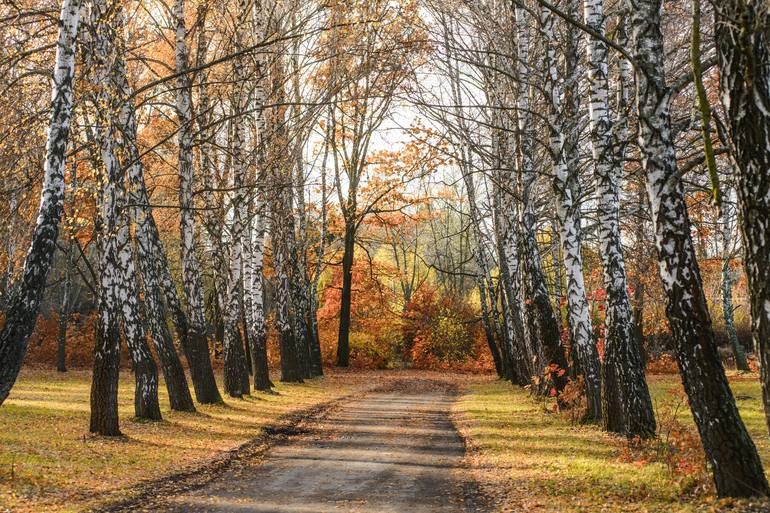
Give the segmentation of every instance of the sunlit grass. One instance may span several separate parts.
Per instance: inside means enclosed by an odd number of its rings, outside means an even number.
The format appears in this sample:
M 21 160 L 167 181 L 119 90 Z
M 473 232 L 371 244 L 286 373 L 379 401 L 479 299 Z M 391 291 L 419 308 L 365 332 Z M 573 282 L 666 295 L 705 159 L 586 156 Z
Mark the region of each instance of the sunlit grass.
M 664 463 L 625 461 L 620 457 L 625 440 L 603 433 L 597 426 L 572 426 L 563 415 L 550 413 L 526 391 L 501 381 L 470 385 L 469 391 L 456 406 L 463 427 L 472 444 L 479 449 L 475 454 L 477 466 L 490 482 L 506 488 L 504 502 L 515 511 L 568 513 L 573 512 L 680 512 L 701 511 L 710 498 L 702 498 L 693 502 L 683 497 L 668 467 Z M 766 467 L 770 467 L 770 442 L 765 425 L 757 376 L 732 376 L 733 387 L 744 420 L 759 449 Z M 681 387 L 678 376 L 650 376 L 649 382 L 654 402 L 658 408 L 675 406 L 679 399 L 677 392 Z M 683 421 L 692 422 L 688 407 L 683 403 L 678 417 Z
M 751 373 L 738 373 L 731 370 L 728 375 L 733 393 L 740 412 L 741 417 L 756 445 L 766 470 L 770 469 L 770 436 L 768 432 L 761 396 L 761 388 L 757 374 Z M 653 401 L 657 408 L 679 404 L 679 398 L 683 390 L 678 376 L 664 375 L 647 376 Z M 685 402 L 678 409 L 678 417 L 689 422 L 693 422 L 691 413 Z
M 242 400 L 227 399 L 224 405 L 197 405 L 198 413 L 170 412 L 164 388 L 161 383 L 161 407 L 164 418 L 163 422 L 140 422 L 133 418 L 133 375 L 122 371 L 119 391 L 122 437 L 115 440 L 88 435 L 90 372 L 72 371 L 65 374 L 25 369 L 4 405 L 0 409 L 0 512 L 6 508 L 16 511 L 78 511 L 108 499 L 118 498 L 135 483 L 192 467 L 259 435 L 261 428 L 283 414 L 346 394 L 362 383 L 356 375 L 337 375 L 311 380 L 301 385 L 276 383 L 277 395 L 255 394 Z

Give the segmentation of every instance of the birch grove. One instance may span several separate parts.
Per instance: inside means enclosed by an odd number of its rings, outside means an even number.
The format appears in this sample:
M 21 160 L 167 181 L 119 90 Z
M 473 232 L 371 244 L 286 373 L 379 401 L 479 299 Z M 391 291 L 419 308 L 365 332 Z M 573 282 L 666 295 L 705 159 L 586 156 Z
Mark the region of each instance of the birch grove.
M 26 360 L 37 365 L 49 318 L 56 322 L 56 366 L 61 373 L 77 367 L 69 358 L 86 339 L 91 382 L 89 431 L 104 436 L 121 435 L 119 380 L 131 372 L 135 417 L 155 422 L 168 415 L 282 392 L 284 384 L 346 378 L 349 368 L 464 370 L 495 377 L 529 393 L 544 409 L 620 438 L 632 450 L 667 441 L 651 373 L 668 363 L 678 373 L 716 496 L 725 497 L 769 496 L 770 491 L 758 448 L 740 414 L 736 382 L 759 379 L 768 429 L 770 420 L 770 10 L 764 1 L 560 0 L 380 0 L 374 1 L 208 0 L 62 0 L 55 15 L 29 5 L 0 7 L 0 106 L 1 248 L 0 405 L 7 399 Z

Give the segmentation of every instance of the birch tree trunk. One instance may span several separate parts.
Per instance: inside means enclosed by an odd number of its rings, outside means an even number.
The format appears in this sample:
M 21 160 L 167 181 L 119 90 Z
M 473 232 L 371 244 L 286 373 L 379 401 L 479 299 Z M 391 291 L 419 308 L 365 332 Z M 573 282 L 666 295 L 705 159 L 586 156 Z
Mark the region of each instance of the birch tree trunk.
M 734 322 L 734 308 L 732 300 L 732 294 L 733 274 L 730 264 L 733 246 L 731 233 L 730 216 L 731 209 L 726 201 L 728 199 L 725 193 L 721 210 L 722 240 L 722 297 L 723 317 L 729 342 L 734 354 L 736 368 L 741 371 L 750 371 L 745 353 L 738 339 Z
M 314 346 L 319 353 L 318 358 L 320 362 L 319 370 L 323 374 L 323 364 L 320 353 L 321 349 L 318 322 L 318 290 L 320 281 L 324 268 L 324 261 L 326 249 L 326 242 L 328 231 L 328 203 L 327 180 L 327 165 L 329 153 L 329 134 L 330 126 L 327 122 L 324 139 L 324 155 L 322 160 L 320 181 L 321 193 L 320 218 L 321 227 L 319 243 L 316 255 L 316 262 L 312 277 L 312 282 L 310 286 L 310 304 L 311 326 L 312 332 L 314 339 Z
M 271 238 L 275 279 L 275 292 L 276 326 L 278 330 L 281 362 L 281 382 L 302 382 L 302 364 L 294 321 L 292 274 L 294 267 L 292 262 L 294 230 L 291 187 L 293 186 L 293 178 L 285 149 L 289 146 L 285 131 L 286 117 L 285 78 L 283 57 L 284 52 L 278 48 L 270 69 L 271 99 L 275 105 L 270 114 L 270 135 L 268 148 L 271 152 L 267 171 L 268 181 L 270 188 Z M 278 34 L 281 28 L 279 20 L 273 19 L 271 25 Z
M 587 416 L 598 421 L 601 417 L 601 381 L 598 351 L 594 341 L 583 273 L 580 207 L 573 194 L 579 189 L 577 159 L 571 156 L 568 163 L 568 152 L 576 151 L 574 137 L 571 133 L 570 148 L 565 145 L 568 128 L 563 121 L 568 113 L 562 103 L 565 92 L 563 83 L 559 77 L 557 51 L 553 15 L 550 9 L 542 7 L 540 18 L 540 31 L 546 45 L 545 61 L 546 67 L 545 93 L 547 97 L 549 109 L 550 148 L 554 178 L 553 185 L 556 196 L 556 211 L 559 223 L 560 236 L 567 289 L 567 313 L 571 339 L 580 371 L 583 375 L 588 408 Z M 571 100 L 577 97 L 574 89 L 577 83 L 575 73 L 576 55 L 564 55 L 567 66 L 565 73 Z M 577 105 L 568 105 L 570 118 L 574 119 L 578 114 Z M 563 45 L 569 46 L 569 41 L 562 41 Z
M 274 168 L 271 177 L 273 183 L 279 190 L 273 194 L 272 206 L 272 231 L 271 236 L 276 284 L 275 306 L 276 310 L 276 326 L 278 330 L 281 361 L 281 381 L 288 382 L 302 382 L 302 375 L 297 353 L 297 343 L 291 319 L 290 304 L 291 292 L 290 273 L 291 265 L 289 261 L 291 253 L 285 242 L 287 237 L 288 228 L 281 219 L 291 214 L 285 208 L 284 195 L 280 194 L 280 189 L 287 187 L 284 175 Z
M 511 358 L 511 365 L 516 365 L 515 374 L 515 383 L 521 386 L 527 385 L 535 374 L 534 365 L 535 352 L 532 347 L 532 341 L 525 335 L 520 284 L 520 270 L 519 247 L 517 237 L 517 230 L 514 223 L 518 216 L 513 198 L 509 197 L 504 201 L 499 197 L 508 192 L 501 191 L 498 186 L 494 199 L 497 204 L 496 209 L 495 221 L 496 238 L 498 242 L 498 254 L 500 265 L 500 276 L 502 291 L 501 304 L 504 314 L 506 332 L 509 343 L 516 348 L 519 354 L 518 360 Z M 510 183 L 514 183 L 513 170 L 508 169 Z
M 224 352 L 224 391 L 232 397 L 241 397 L 249 394 L 249 380 L 241 332 L 243 280 L 242 271 L 243 260 L 244 214 L 245 201 L 243 193 L 246 170 L 243 149 L 245 134 L 244 126 L 245 120 L 240 114 L 248 109 L 248 102 L 243 90 L 245 59 L 236 57 L 233 62 L 233 79 L 231 100 L 233 117 L 231 122 L 232 196 L 230 208 L 232 216 L 229 226 L 229 266 L 225 300 L 223 306 L 225 314 Z M 235 29 L 235 51 L 240 52 L 243 48 L 243 33 L 246 29 L 247 9 L 245 0 L 239 0 L 238 5 L 238 15 Z
M 77 34 L 80 17 L 81 0 L 64 0 L 61 9 L 51 97 L 51 115 L 48 127 L 41 199 L 36 222 L 29 249 L 25 258 L 21 279 L 13 288 L 5 315 L 5 322 L 0 335 L 0 406 L 4 402 L 14 384 L 22 365 L 29 339 L 35 325 L 40 303 L 53 257 L 63 208 L 65 155 L 69 139 L 73 97 L 73 83 Z
M 148 345 L 143 322 L 139 295 L 136 283 L 136 271 L 134 266 L 130 233 L 130 221 L 126 211 L 125 190 L 121 190 L 122 203 L 118 221 L 119 225 L 117 237 L 119 270 L 121 283 L 120 307 L 124 337 L 133 363 L 133 370 L 135 377 L 135 392 L 134 397 L 135 417 L 153 420 L 161 420 L 161 414 L 158 399 L 158 378 L 157 367 Z
M 662 0 L 627 0 L 626 6 L 630 24 L 631 52 L 636 62 L 636 92 L 639 121 L 639 142 L 655 234 L 660 275 L 667 298 L 667 315 L 675 346 L 681 377 L 704 448 L 707 461 L 713 471 L 717 492 L 720 496 L 751 496 L 768 494 L 768 484 L 756 449 L 741 419 L 719 358 L 690 231 L 690 223 L 673 143 L 669 106 L 673 92 L 665 83 L 661 23 Z
M 99 259 L 97 308 L 98 316 L 90 401 L 91 408 L 90 431 L 105 436 L 120 436 L 117 401 L 120 358 L 120 325 L 121 299 L 128 296 L 123 278 L 118 233 L 120 229 L 120 210 L 123 205 L 122 191 L 123 175 L 116 151 L 118 135 L 114 120 L 119 108 L 116 104 L 110 82 L 115 37 L 111 37 L 107 9 L 103 1 L 94 1 L 91 6 L 91 31 L 88 42 L 93 85 L 96 89 L 94 104 L 96 115 L 95 137 L 97 142 L 100 159 L 94 159 L 99 175 L 100 186 L 95 223 Z
M 139 292 L 134 283 L 137 272 L 141 279 L 144 303 L 144 315 L 153 345 L 160 361 L 172 411 L 195 411 L 185 374 L 166 322 L 166 310 L 162 298 L 160 274 L 164 271 L 170 279 L 165 253 L 151 209 L 144 179 L 143 169 L 137 144 L 137 126 L 136 113 L 132 98 L 133 91 L 128 82 L 126 65 L 122 52 L 125 47 L 124 18 L 121 12 L 118 18 L 120 32 L 117 36 L 121 51 L 116 57 L 113 83 L 120 102 L 119 127 L 122 140 L 121 164 L 127 173 L 127 195 L 130 220 L 126 220 L 126 227 L 130 221 L 135 222 L 135 237 L 133 251 L 135 258 L 126 274 L 127 285 L 135 289 L 135 296 Z M 172 285 L 173 302 L 177 303 L 176 290 Z M 140 329 L 140 338 L 144 339 L 144 329 Z M 124 251 L 131 251 L 129 241 Z M 125 233 L 126 240 L 130 240 L 130 233 Z M 136 315 L 142 317 L 138 309 Z
M 308 140 L 302 122 L 301 70 L 298 57 L 301 52 L 300 41 L 295 40 L 291 53 L 291 88 L 293 101 L 292 114 L 294 121 L 294 136 L 292 161 L 294 170 L 294 190 L 296 194 L 296 208 L 297 226 L 294 244 L 295 252 L 295 286 L 297 290 L 297 317 L 300 339 L 303 343 L 306 363 L 305 370 L 306 377 L 313 377 L 323 375 L 320 345 L 314 333 L 312 317 L 314 313 L 311 309 L 311 296 L 315 294 L 311 287 L 311 283 L 308 266 L 307 213 L 305 202 L 305 190 L 306 185 L 303 150 Z M 291 17 L 292 26 L 296 24 L 296 14 L 293 10 Z
M 497 244 L 498 259 L 500 264 L 501 304 L 505 324 L 506 336 L 510 345 L 509 351 L 517 353 L 518 358 L 510 358 L 510 365 L 514 366 L 515 383 L 521 386 L 527 385 L 535 374 L 534 363 L 536 356 L 531 339 L 525 334 L 524 325 L 523 300 L 521 296 L 520 259 L 516 221 L 518 217 L 517 203 L 511 192 L 502 190 L 501 183 L 514 184 L 516 171 L 514 165 L 516 158 L 515 151 L 509 151 L 513 138 L 508 133 L 508 127 L 503 129 L 507 135 L 500 143 L 499 151 L 500 157 L 500 172 L 497 177 L 493 197 L 493 220 Z
M 257 206 L 258 215 L 254 227 L 255 236 L 253 246 L 253 283 L 252 287 L 253 291 L 253 332 L 250 337 L 254 385 L 254 389 L 264 391 L 272 388 L 273 384 L 270 380 L 266 350 L 267 338 L 267 330 L 265 316 L 263 270 L 265 235 L 265 223 L 264 208 L 259 202 Z
M 480 301 L 483 325 L 488 346 L 493 358 L 498 376 L 516 382 L 526 379 L 518 375 L 518 367 L 514 371 L 515 360 L 500 344 L 511 344 L 510 340 L 501 339 L 498 346 L 497 335 L 504 332 L 497 326 L 498 322 L 496 308 L 489 306 L 488 301 L 493 302 L 497 297 L 491 294 L 491 280 L 488 279 L 491 274 L 491 270 L 481 228 L 482 220 L 476 201 L 476 189 L 473 176 L 463 161 L 460 165 L 469 205 L 469 214 L 474 230 L 476 245 L 476 260 L 478 268 L 475 279 Z M 503 360 L 505 354 L 507 362 Z
M 748 281 L 751 299 L 752 333 L 760 364 L 760 374 L 767 425 L 770 431 L 770 158 L 770 9 L 764 0 L 726 0 L 722 2 L 713 2 L 716 10 L 716 30 L 717 52 L 720 71 L 720 92 L 725 111 L 732 156 L 737 165 L 737 188 L 744 249 L 744 266 Z
M 514 218 L 514 199 L 509 191 L 502 191 L 501 183 L 515 183 L 515 171 L 510 161 L 511 156 L 504 151 L 508 140 L 503 116 L 493 116 L 498 120 L 493 124 L 500 124 L 501 128 L 493 134 L 493 153 L 497 158 L 499 169 L 494 173 L 493 212 L 493 224 L 497 241 L 497 250 L 500 263 L 501 304 L 500 309 L 502 316 L 499 315 L 491 276 L 481 276 L 481 284 L 487 288 L 481 299 L 488 296 L 489 302 L 488 316 L 491 330 L 497 340 L 495 344 L 500 354 L 501 370 L 504 378 L 522 386 L 528 384 L 532 375 L 526 367 L 528 359 L 521 347 L 523 339 L 522 318 L 519 310 L 510 308 L 509 298 L 515 297 L 518 290 L 515 279 L 511 279 L 509 268 L 518 269 L 518 253 L 514 251 L 510 252 L 511 236 L 515 237 L 515 229 L 509 221 Z M 466 164 L 461 169 L 472 210 L 474 207 L 475 185 L 471 171 Z M 479 218 L 476 228 L 480 253 L 483 250 Z M 456 92 L 455 103 L 461 103 Z M 455 78 L 459 80 L 456 71 L 452 70 Z M 479 260 L 482 267 L 486 264 Z M 503 102 L 497 99 L 501 106 Z M 462 157 L 467 159 L 467 153 Z
M 261 52 L 255 57 L 256 71 L 256 82 L 254 92 L 256 135 L 256 184 L 253 204 L 254 216 L 252 231 L 254 236 L 250 254 L 247 258 L 251 260 L 252 273 L 251 294 L 250 300 L 252 312 L 251 332 L 249 332 L 250 352 L 252 363 L 254 386 L 256 390 L 267 391 L 273 387 L 269 374 L 267 355 L 267 336 L 266 315 L 264 301 L 264 256 L 266 225 L 268 210 L 264 202 L 265 182 L 268 176 L 267 161 L 267 146 L 268 136 L 266 132 L 267 125 L 264 106 L 267 102 L 268 80 L 268 70 L 267 53 Z M 269 2 L 264 0 L 255 4 L 254 21 L 255 41 L 263 41 L 266 37 L 269 12 Z
M 529 16 L 525 8 L 516 6 L 516 11 L 519 90 L 517 105 L 520 168 L 519 191 L 522 207 L 520 211 L 519 224 L 521 231 L 520 243 L 522 288 L 523 292 L 527 334 L 532 341 L 537 344 L 542 356 L 534 370 L 537 377 L 548 373 L 550 384 L 557 394 L 562 391 L 567 382 L 567 362 L 561 342 L 561 336 L 548 295 L 545 279 L 541 266 L 536 237 L 536 217 L 533 193 L 536 178 L 532 158 L 532 129 L 530 125 L 530 100 L 529 67 L 530 23 Z M 539 386 L 540 391 L 547 392 L 546 388 Z
M 64 276 L 62 286 L 62 294 L 59 311 L 59 318 L 57 334 L 57 372 L 67 372 L 66 357 L 66 341 L 70 314 L 71 288 L 71 276 L 73 264 L 72 254 L 73 250 L 71 241 L 68 241 L 65 251 L 65 265 Z
M 222 399 L 216 385 L 209 353 L 204 309 L 202 279 L 196 254 L 195 241 L 195 214 L 192 194 L 193 176 L 192 92 L 191 79 L 188 73 L 188 58 L 184 12 L 185 0 L 175 0 L 173 13 L 175 29 L 175 55 L 176 71 L 178 75 L 175 94 L 175 108 L 179 127 L 178 132 L 178 150 L 181 256 L 183 276 L 183 286 L 187 307 L 188 330 L 184 349 L 188 360 L 197 401 L 205 404 L 222 402 Z
M 98 301 L 100 315 L 91 395 L 91 431 L 106 435 L 119 434 L 117 420 L 117 387 L 120 346 L 120 328 L 121 324 L 132 362 L 135 379 L 135 416 L 160 421 L 157 368 L 149 349 L 145 335 L 135 278 L 125 186 L 125 172 L 119 157 L 128 153 L 122 129 L 127 111 L 125 99 L 122 95 L 125 73 L 122 57 L 122 10 L 111 12 L 104 0 L 94 0 L 91 7 L 91 32 L 88 45 L 92 66 L 92 79 L 96 92 L 95 96 L 96 124 L 95 135 L 100 157 L 94 160 L 100 173 L 99 215 L 97 221 L 97 240 L 100 254 Z
M 151 210 L 142 167 L 136 146 L 136 124 L 135 115 L 131 106 L 131 116 L 123 128 L 130 153 L 128 167 L 129 198 L 132 205 L 131 214 L 136 227 L 135 234 L 136 267 L 140 277 L 145 307 L 145 315 L 152 343 L 160 361 L 171 409 L 178 411 L 195 411 L 194 405 L 183 367 L 167 324 L 167 305 L 177 312 L 172 316 L 182 339 L 186 332 L 186 317 L 181 310 L 175 287 L 171 279 L 164 248 Z M 170 285 L 162 286 L 162 275 Z M 166 293 L 166 305 L 163 301 L 164 288 Z
M 202 193 L 205 209 L 202 213 L 203 224 L 210 242 L 210 255 L 214 279 L 213 290 L 210 295 L 210 300 L 214 307 L 214 337 L 223 349 L 237 347 L 240 343 L 240 334 L 236 329 L 239 323 L 238 312 L 231 311 L 229 291 L 231 276 L 227 231 L 229 221 L 227 211 L 226 191 L 232 189 L 233 185 L 227 181 L 232 179 L 233 169 L 233 130 L 236 122 L 242 122 L 242 118 L 227 123 L 227 146 L 224 159 L 218 158 L 218 146 L 216 142 L 216 135 L 212 128 L 214 116 L 211 114 L 215 107 L 210 102 L 208 91 L 208 71 L 202 70 L 197 74 L 199 107 L 196 119 L 201 136 L 200 151 L 200 173 L 203 182 L 207 184 Z M 198 66 L 206 61 L 209 44 L 206 27 L 206 22 L 209 5 L 200 3 L 197 14 L 199 25 L 197 44 L 197 54 Z M 227 380 L 226 393 L 230 392 L 229 387 L 231 383 L 240 381 L 235 375 L 239 373 L 233 369 L 233 351 L 228 349 Z M 230 115 L 237 112 L 237 108 L 230 108 Z M 237 82 L 233 80 L 233 92 Z M 234 335 L 239 339 L 233 343 Z M 238 384 L 234 390 L 242 388 Z
M 656 428 L 652 404 L 636 346 L 634 326 L 629 302 L 619 220 L 619 178 L 623 161 L 612 144 L 612 123 L 609 112 L 608 61 L 606 43 L 589 36 L 587 43 L 589 89 L 590 99 L 589 107 L 596 193 L 598 200 L 599 238 L 606 297 L 604 355 L 602 383 L 602 419 L 605 430 L 632 436 L 653 437 Z M 602 0 L 585 0 L 584 5 L 585 24 L 600 34 L 604 34 L 605 22 Z
M 488 346 L 493 358 L 498 376 L 518 384 L 527 384 L 531 375 L 525 369 L 526 357 L 520 349 L 521 331 L 515 332 L 514 323 L 518 321 L 520 327 L 520 318 L 517 311 L 507 311 L 504 292 L 511 290 L 509 280 L 502 281 L 505 291 L 501 291 L 502 322 L 497 308 L 498 298 L 491 277 L 492 266 L 489 261 L 489 256 L 484 244 L 485 236 L 482 230 L 482 217 L 478 207 L 475 183 L 471 166 L 468 136 L 470 132 L 466 124 L 464 114 L 461 107 L 464 103 L 458 65 L 450 38 L 454 36 L 453 21 L 442 16 L 443 38 L 447 69 L 450 79 L 454 115 L 458 126 L 459 165 L 462 175 L 469 204 L 469 213 L 476 241 L 475 258 L 478 268 L 475 279 L 479 292 L 483 326 Z M 493 143 L 493 153 L 499 157 L 499 166 L 498 175 L 510 170 L 503 150 L 508 139 L 501 128 L 495 131 Z M 497 82 L 485 74 L 488 94 L 501 109 L 493 114 L 496 119 L 495 125 L 503 125 L 502 116 L 498 115 L 503 106 L 503 95 Z M 505 276 L 506 264 L 499 249 L 502 240 L 498 235 L 497 239 L 498 251 L 501 256 L 501 276 Z M 500 201 L 495 201 L 495 229 L 499 227 L 497 221 L 501 218 Z M 503 193 L 497 190 L 494 200 L 497 200 Z

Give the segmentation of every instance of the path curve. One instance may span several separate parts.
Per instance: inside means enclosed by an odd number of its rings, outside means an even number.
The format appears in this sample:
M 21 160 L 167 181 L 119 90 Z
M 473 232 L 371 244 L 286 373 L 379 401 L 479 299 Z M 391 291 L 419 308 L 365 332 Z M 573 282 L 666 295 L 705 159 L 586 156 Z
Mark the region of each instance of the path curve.
M 464 513 L 485 511 L 476 485 L 464 464 L 464 443 L 451 422 L 450 410 L 455 394 L 444 384 L 431 381 L 412 380 L 398 383 L 386 391 L 373 392 L 339 406 L 322 419 L 309 425 L 306 433 L 270 449 L 260 461 L 246 461 L 216 478 L 199 490 L 172 498 L 166 510 L 176 512 L 330 513 Z

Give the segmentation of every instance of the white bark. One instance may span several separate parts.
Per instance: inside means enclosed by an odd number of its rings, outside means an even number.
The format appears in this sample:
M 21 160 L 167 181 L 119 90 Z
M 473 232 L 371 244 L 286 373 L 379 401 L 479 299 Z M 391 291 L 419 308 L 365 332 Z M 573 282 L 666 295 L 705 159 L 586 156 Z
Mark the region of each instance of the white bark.
M 4 325 L 0 335 L 0 405 L 4 402 L 18 375 L 37 316 L 39 305 L 53 257 L 58 231 L 58 225 L 63 211 L 65 155 L 69 139 L 73 97 L 72 83 L 74 78 L 76 42 L 80 16 L 81 0 L 64 0 L 62 4 L 56 54 L 54 66 L 51 99 L 51 116 L 48 128 L 40 205 L 31 244 L 24 262 L 21 281 L 17 284 L 9 303 Z
M 605 429 L 616 432 L 648 436 L 656 431 L 651 402 L 635 340 L 633 320 L 630 309 L 619 219 L 619 182 L 623 159 L 613 144 L 613 128 L 609 110 L 607 47 L 603 41 L 587 35 L 587 60 L 590 98 L 589 109 L 596 193 L 598 209 L 600 250 L 607 302 L 605 320 L 605 358 L 603 388 L 603 422 Z M 603 0 L 584 0 L 585 24 L 603 36 L 605 30 Z
M 184 347 L 190 365 L 193 382 L 198 402 L 211 403 L 221 402 L 211 366 L 207 337 L 201 273 L 196 253 L 195 235 L 196 231 L 195 214 L 192 191 L 193 187 L 192 82 L 188 70 L 188 53 L 186 41 L 185 8 L 185 0 L 174 0 L 173 19 L 175 31 L 175 69 L 178 74 L 175 92 L 175 108 L 178 124 L 178 164 L 180 220 L 180 244 L 182 268 L 183 289 L 187 308 L 187 331 L 183 340 L 187 343 Z M 169 285 L 168 280 L 164 278 L 164 284 Z
M 571 168 L 568 164 L 567 152 L 576 150 L 565 147 L 565 133 L 568 129 L 565 120 L 567 112 L 562 104 L 565 85 L 559 77 L 557 47 L 553 15 L 550 9 L 542 7 L 540 18 L 540 31 L 546 45 L 545 64 L 546 68 L 545 93 L 548 97 L 549 111 L 550 149 L 554 179 L 553 185 L 556 196 L 556 210 L 559 223 L 563 263 L 565 268 L 567 291 L 567 311 L 571 338 L 579 365 L 584 377 L 590 418 L 599 419 L 601 415 L 600 370 L 597 350 L 594 341 L 584 279 L 581 241 L 580 208 L 574 195 L 578 188 L 578 173 L 576 158 L 570 158 Z M 575 56 L 565 55 L 566 60 L 574 66 Z M 566 78 L 574 82 L 576 77 L 570 76 Z M 568 73 L 574 73 L 574 69 L 568 69 Z M 578 112 L 569 112 L 574 117 Z M 570 42 L 562 42 L 566 46 Z
M 768 495 L 768 485 L 756 448 L 741 419 L 717 352 L 715 340 L 690 231 L 690 223 L 674 147 L 670 111 L 670 103 L 673 90 L 667 85 L 664 73 L 664 51 L 661 27 L 662 0 L 626 0 L 630 30 L 631 47 L 636 66 L 636 92 L 639 121 L 639 142 L 655 234 L 660 275 L 667 298 L 667 314 L 685 392 L 704 447 L 707 462 L 712 469 L 717 492 L 721 496 Z
M 540 256 L 536 236 L 536 217 L 534 191 L 536 177 L 533 160 L 533 132 L 531 124 L 530 107 L 531 86 L 530 81 L 530 16 L 524 7 L 517 6 L 515 10 L 518 60 L 517 68 L 519 83 L 516 114 L 518 123 L 519 181 L 518 191 L 522 205 L 518 221 L 521 232 L 520 245 L 522 286 L 524 303 L 522 307 L 525 313 L 525 330 L 532 346 L 536 348 L 534 369 L 537 376 L 541 375 L 547 366 L 554 365 L 559 369 L 550 372 L 551 385 L 560 392 L 566 384 L 566 375 L 558 370 L 566 370 L 567 364 L 558 328 L 550 302 L 540 261 Z M 546 392 L 546 388 L 541 385 L 540 390 Z
M 192 194 L 193 182 L 193 146 L 191 80 L 186 71 L 188 67 L 188 56 L 184 15 L 185 0 L 175 0 L 173 10 L 175 25 L 175 54 L 176 72 L 180 74 L 176 81 L 175 106 L 178 122 L 178 147 L 180 222 L 180 238 L 183 275 L 183 283 L 190 329 L 202 333 L 206 333 L 202 282 L 196 253 L 195 234 L 195 214 Z

